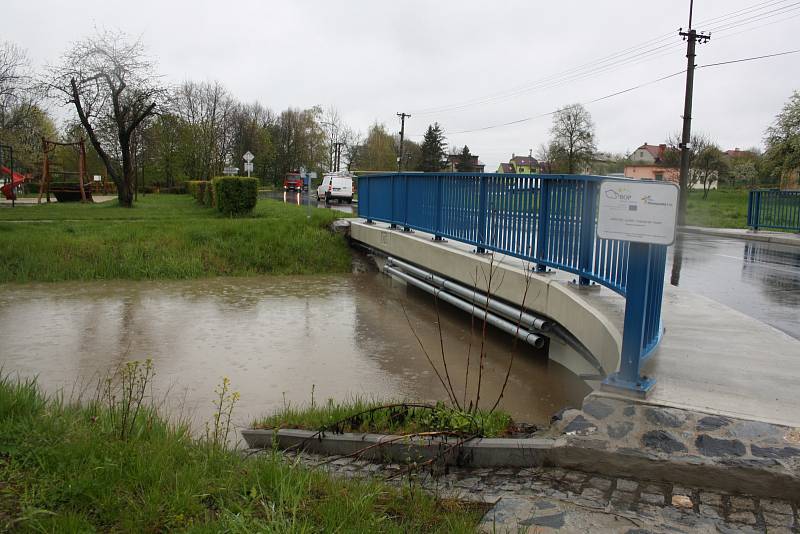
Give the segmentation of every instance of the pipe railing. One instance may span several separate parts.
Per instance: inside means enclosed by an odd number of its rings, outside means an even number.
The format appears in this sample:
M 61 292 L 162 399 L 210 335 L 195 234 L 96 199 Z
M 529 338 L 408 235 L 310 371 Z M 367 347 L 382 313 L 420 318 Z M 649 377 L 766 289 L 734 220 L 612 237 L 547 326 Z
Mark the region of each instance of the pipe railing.
M 755 230 L 763 228 L 800 232 L 800 190 L 786 191 L 761 189 L 763 190 L 750 190 L 748 198 L 747 225 Z
M 388 173 L 361 176 L 358 180 L 359 200 L 359 216 L 370 222 L 379 221 L 408 230 L 415 229 L 433 234 L 436 239 L 449 239 L 473 245 L 478 252 L 493 251 L 534 263 L 539 271 L 551 268 L 577 274 L 579 285 L 588 285 L 594 282 L 609 288 L 627 298 L 620 371 L 606 379 L 609 385 L 645 392 L 653 383 L 640 375 L 641 366 L 662 337 L 661 308 L 666 252 L 665 246 L 604 239 L 596 237 L 597 195 L 600 184 L 606 177 L 578 175 L 533 175 L 469 173 Z

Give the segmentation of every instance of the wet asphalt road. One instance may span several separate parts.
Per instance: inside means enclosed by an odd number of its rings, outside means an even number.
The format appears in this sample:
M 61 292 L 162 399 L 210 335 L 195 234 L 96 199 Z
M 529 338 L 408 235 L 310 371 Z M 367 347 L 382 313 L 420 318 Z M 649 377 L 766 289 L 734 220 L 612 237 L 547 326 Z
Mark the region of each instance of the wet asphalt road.
M 681 236 L 671 249 L 667 262 L 666 280 L 680 287 L 691 290 L 722 303 L 777 328 L 800 340 L 800 248 L 783 245 L 690 234 Z
M 722 303 L 779 329 L 795 338 L 800 339 L 800 249 L 783 245 L 690 234 L 680 235 L 675 245 L 670 248 L 666 272 L 667 282 L 692 291 Z M 262 198 L 271 198 L 306 206 L 338 210 L 348 213 L 357 213 L 357 206 L 334 203 L 328 206 L 316 200 L 315 195 L 277 192 L 262 194 Z
M 340 203 L 336 201 L 326 205 L 324 201 L 317 201 L 315 191 L 299 193 L 293 191 L 283 192 L 278 190 L 273 192 L 264 192 L 260 193 L 259 198 L 267 198 L 303 206 L 307 206 L 315 208 L 331 209 L 350 214 L 357 214 L 357 204 Z

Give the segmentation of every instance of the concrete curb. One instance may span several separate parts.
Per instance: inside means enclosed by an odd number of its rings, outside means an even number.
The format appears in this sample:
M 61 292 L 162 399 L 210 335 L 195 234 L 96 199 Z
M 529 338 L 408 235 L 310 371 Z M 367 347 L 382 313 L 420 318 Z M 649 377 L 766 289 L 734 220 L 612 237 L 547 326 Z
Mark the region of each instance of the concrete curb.
M 760 233 L 749 230 L 737 229 L 722 229 L 684 226 L 678 228 L 679 232 L 689 234 L 709 235 L 710 236 L 744 240 L 764 242 L 791 246 L 800 247 L 800 237 L 794 237 L 792 233 L 785 236 L 778 235 L 774 232 Z
M 391 463 L 422 462 L 444 452 L 442 459 L 446 464 L 474 467 L 530 467 L 555 466 L 617 477 L 624 476 L 640 479 L 670 482 L 681 485 L 694 485 L 722 491 L 737 493 L 746 488 L 747 492 L 760 497 L 794 499 L 800 492 L 800 477 L 797 473 L 756 462 L 725 462 L 693 455 L 665 457 L 651 454 L 640 449 L 625 449 L 609 450 L 601 440 L 572 440 L 569 436 L 554 438 L 492 438 L 476 439 L 448 450 L 454 443 L 453 439 L 431 438 L 412 438 L 397 440 L 395 436 L 379 434 L 329 433 L 322 435 L 314 431 L 291 429 L 272 430 L 260 429 L 244 429 L 241 434 L 250 448 L 270 448 L 274 445 L 279 449 L 293 448 L 322 455 L 351 455 L 369 446 L 389 441 L 384 445 L 369 450 L 362 454 L 361 459 Z

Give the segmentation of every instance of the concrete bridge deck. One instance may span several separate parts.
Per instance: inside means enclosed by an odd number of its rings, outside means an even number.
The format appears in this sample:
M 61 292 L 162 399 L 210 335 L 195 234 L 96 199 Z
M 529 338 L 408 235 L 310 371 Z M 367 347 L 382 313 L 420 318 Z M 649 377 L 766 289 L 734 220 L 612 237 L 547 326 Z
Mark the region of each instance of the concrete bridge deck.
M 796 427 L 800 427 L 800 341 L 772 327 L 707 298 L 667 285 L 663 302 L 662 315 L 667 334 L 644 367 L 644 373 L 657 379 L 657 384 L 643 403 L 654 404 Z M 618 367 L 625 300 L 605 287 L 581 288 L 570 282 L 577 277 L 568 273 L 556 272 L 549 274 L 532 274 L 525 307 L 550 317 L 560 323 L 582 341 L 602 363 L 608 373 Z M 372 248 L 416 264 L 454 280 L 486 290 L 481 274 L 475 283 L 475 269 L 486 271 L 489 266 L 489 256 L 474 254 L 471 246 L 456 242 L 434 242 L 431 235 L 420 232 L 408 233 L 390 229 L 384 224 L 367 224 L 362 220 L 352 220 L 350 237 Z M 495 254 L 495 263 L 503 280 L 501 286 L 491 288 L 494 295 L 515 304 L 521 304 L 526 264 L 517 258 Z M 561 362 L 577 373 L 591 373 L 592 369 L 584 362 Z M 595 395 L 613 397 L 611 393 L 596 390 Z M 597 389 L 600 382 L 592 382 L 592 386 Z

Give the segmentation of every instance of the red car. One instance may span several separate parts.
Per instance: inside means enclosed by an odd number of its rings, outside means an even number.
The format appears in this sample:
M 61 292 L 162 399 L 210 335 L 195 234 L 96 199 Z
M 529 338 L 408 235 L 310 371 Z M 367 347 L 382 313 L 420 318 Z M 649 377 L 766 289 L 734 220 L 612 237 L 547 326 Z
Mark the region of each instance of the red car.
M 286 175 L 284 182 L 284 189 L 288 191 L 290 190 L 295 191 L 302 191 L 304 186 L 304 180 L 300 173 L 291 172 Z

